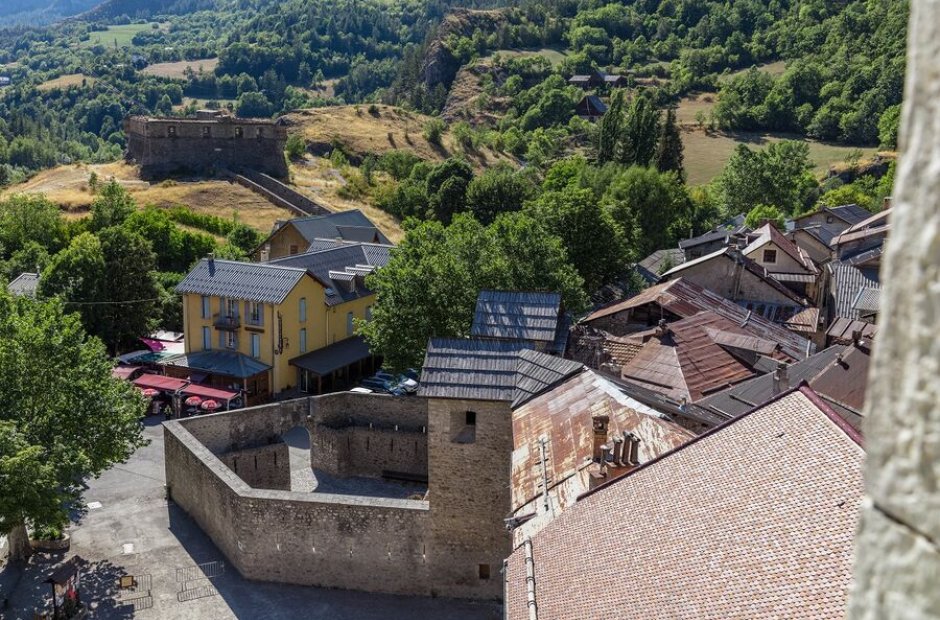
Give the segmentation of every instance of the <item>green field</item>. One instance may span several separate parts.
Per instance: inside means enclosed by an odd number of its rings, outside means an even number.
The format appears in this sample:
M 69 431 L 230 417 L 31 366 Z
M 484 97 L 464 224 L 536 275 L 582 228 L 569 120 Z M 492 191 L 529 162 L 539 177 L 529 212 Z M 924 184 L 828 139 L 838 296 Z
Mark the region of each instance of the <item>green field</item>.
M 566 51 L 554 48 L 540 48 L 538 49 L 506 49 L 498 50 L 488 57 L 497 54 L 501 56 L 510 58 L 515 57 L 520 57 L 543 56 L 554 66 L 558 66 L 568 56 Z
M 815 165 L 815 171 L 819 176 L 824 175 L 831 165 L 845 161 L 848 156 L 856 150 L 860 150 L 863 158 L 870 158 L 878 151 L 874 147 L 858 149 L 854 147 L 813 141 L 794 135 L 741 132 L 707 132 L 701 129 L 685 126 L 682 131 L 684 150 L 684 161 L 689 185 L 700 185 L 708 182 L 720 174 L 738 144 L 746 144 L 752 148 L 763 148 L 772 143 L 788 139 L 803 141 L 809 143 L 810 157 Z
M 785 71 L 787 62 L 782 60 L 757 66 L 760 71 L 766 72 L 775 77 L 782 75 Z M 719 82 L 724 82 L 743 74 L 750 70 L 750 68 L 735 71 L 719 77 Z
M 99 44 L 106 46 L 127 48 L 133 46 L 132 41 L 135 35 L 141 32 L 148 32 L 153 30 L 154 24 L 160 28 L 164 28 L 165 24 L 153 23 L 147 23 L 145 24 L 111 25 L 104 31 L 91 32 L 89 40 L 80 42 L 82 47 L 92 47 Z

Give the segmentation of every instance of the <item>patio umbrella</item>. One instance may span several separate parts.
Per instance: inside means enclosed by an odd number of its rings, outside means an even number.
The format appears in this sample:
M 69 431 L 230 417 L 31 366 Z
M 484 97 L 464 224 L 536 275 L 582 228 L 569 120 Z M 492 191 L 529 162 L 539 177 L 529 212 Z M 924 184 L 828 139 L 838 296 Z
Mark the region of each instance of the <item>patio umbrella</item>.
M 220 404 L 216 401 L 211 399 L 203 402 L 201 406 L 202 409 L 208 411 L 213 411 L 219 408 Z
M 146 398 L 154 398 L 160 394 L 159 390 L 157 390 L 152 388 L 148 388 L 141 391 L 142 395 Z
M 202 404 L 203 402 L 201 398 L 197 396 L 191 396 L 184 401 L 186 406 L 196 407 Z

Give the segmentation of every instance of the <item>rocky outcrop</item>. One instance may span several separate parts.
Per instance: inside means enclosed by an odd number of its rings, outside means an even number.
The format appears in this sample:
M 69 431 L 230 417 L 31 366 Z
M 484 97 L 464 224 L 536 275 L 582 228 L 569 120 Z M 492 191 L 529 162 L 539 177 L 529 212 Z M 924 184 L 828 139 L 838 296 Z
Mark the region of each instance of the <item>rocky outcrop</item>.
M 486 32 L 492 32 L 506 19 L 503 10 L 483 10 L 455 9 L 442 21 L 436 36 L 429 44 L 422 67 L 422 75 L 425 83 L 430 89 L 440 83 L 449 88 L 460 68 L 460 61 L 451 53 L 446 44 L 451 35 L 462 36 L 471 36 L 476 29 Z

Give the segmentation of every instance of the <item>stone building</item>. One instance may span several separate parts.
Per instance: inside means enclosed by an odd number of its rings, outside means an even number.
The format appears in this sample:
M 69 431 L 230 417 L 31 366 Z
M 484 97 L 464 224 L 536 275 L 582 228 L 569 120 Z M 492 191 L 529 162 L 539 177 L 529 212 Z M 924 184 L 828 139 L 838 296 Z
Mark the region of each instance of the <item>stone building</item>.
M 141 165 L 141 174 L 146 177 L 160 177 L 175 173 L 216 173 L 226 170 L 236 171 L 248 169 L 281 178 L 289 176 L 284 151 L 287 138 L 287 128 L 273 120 L 239 118 L 216 111 L 199 111 L 196 118 L 164 118 L 133 116 L 125 120 L 124 129 L 128 142 L 126 158 Z

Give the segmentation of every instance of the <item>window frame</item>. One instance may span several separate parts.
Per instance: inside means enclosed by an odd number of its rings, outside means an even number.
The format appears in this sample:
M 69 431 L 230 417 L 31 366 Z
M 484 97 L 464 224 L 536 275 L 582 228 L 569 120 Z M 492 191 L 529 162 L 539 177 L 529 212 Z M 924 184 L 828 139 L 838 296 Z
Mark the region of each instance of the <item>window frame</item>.
M 768 248 L 763 250 L 762 257 L 762 262 L 772 264 L 776 264 L 778 255 L 776 249 Z

